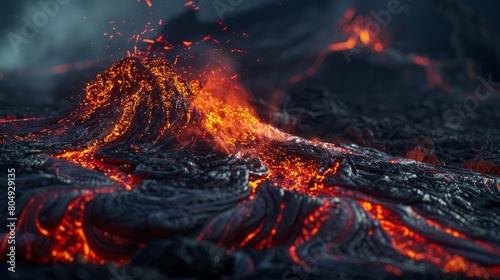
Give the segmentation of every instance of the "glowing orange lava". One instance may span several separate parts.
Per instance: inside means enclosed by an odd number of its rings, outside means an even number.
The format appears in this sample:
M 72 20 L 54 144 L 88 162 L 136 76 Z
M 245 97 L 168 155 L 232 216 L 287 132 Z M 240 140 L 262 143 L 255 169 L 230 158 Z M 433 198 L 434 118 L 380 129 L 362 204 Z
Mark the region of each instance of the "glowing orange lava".
M 369 50 L 377 52 L 381 52 L 386 48 L 382 40 L 386 36 L 381 30 L 381 34 L 373 34 L 369 28 L 369 24 L 374 20 L 369 16 L 362 16 L 360 15 L 356 16 L 356 9 L 351 6 L 345 13 L 341 21 L 337 24 L 337 28 L 341 28 L 343 34 L 346 39 L 345 41 L 337 42 L 330 44 L 320 51 L 312 65 L 303 73 L 297 74 L 290 79 L 290 83 L 294 84 L 302 80 L 306 77 L 313 75 L 322 64 L 328 55 L 333 52 L 339 52 L 352 50 L 357 48 L 358 49 Z
M 374 218 L 380 221 L 382 228 L 391 238 L 393 246 L 404 255 L 415 260 L 430 262 L 443 268 L 444 272 L 455 274 L 462 273 L 470 277 L 489 278 L 497 273 L 493 272 L 500 267 L 486 267 L 467 260 L 459 255 L 452 253 L 445 249 L 431 242 L 424 237 L 404 225 L 398 216 L 386 208 L 380 205 L 365 201 L 359 201 L 360 205 Z M 464 238 L 465 236 L 451 229 L 443 230 L 450 235 L 450 238 Z M 437 223 L 431 221 L 427 221 L 431 227 L 442 229 Z
M 88 142 L 79 149 L 69 150 L 51 156 L 101 173 L 108 177 L 113 183 L 104 187 L 90 190 L 82 190 L 67 206 L 63 217 L 56 227 L 48 229 L 38 220 L 44 205 L 43 196 L 33 198 L 22 211 L 17 228 L 25 228 L 28 220 L 34 219 L 37 233 L 44 237 L 53 237 L 54 241 L 49 257 L 42 261 L 72 262 L 78 254 L 84 259 L 96 263 L 103 263 L 107 260 L 89 245 L 84 218 L 87 205 L 98 196 L 120 190 L 129 191 L 140 185 L 141 178 L 136 178 L 112 164 L 108 164 L 98 157 L 99 151 L 113 144 L 121 144 L 126 139 L 130 149 L 138 153 L 144 152 L 141 141 L 145 139 L 159 145 L 169 137 L 185 145 L 195 138 L 213 144 L 220 152 L 259 159 L 268 169 L 267 175 L 260 177 L 252 177 L 249 183 L 253 190 L 252 199 L 260 185 L 267 180 L 286 190 L 317 197 L 322 204 L 302 221 L 302 230 L 291 244 L 288 251 L 292 260 L 301 265 L 306 263 L 297 255 L 297 248 L 321 232 L 321 224 L 332 214 L 334 193 L 327 179 L 336 176 L 342 163 L 335 158 L 328 163 L 321 162 L 316 158 L 300 152 L 287 149 L 286 143 L 295 142 L 346 154 L 351 152 L 332 144 L 310 141 L 289 135 L 261 121 L 246 99 L 247 94 L 235 76 L 224 75 L 222 71 L 215 70 L 204 78 L 204 84 L 196 80 L 186 83 L 163 58 L 147 61 L 128 58 L 119 62 L 87 86 L 85 98 L 76 109 L 57 122 L 56 130 L 41 129 L 38 133 L 32 133 L 20 138 L 26 140 L 64 134 L 71 126 L 101 124 L 103 129 L 98 131 L 92 131 L 92 141 Z M 442 268 L 444 272 L 487 278 L 497 274 L 498 267 L 485 267 L 452 253 L 415 232 L 403 223 L 400 218 L 382 205 L 362 200 L 357 201 L 370 217 L 380 223 L 382 229 L 390 236 L 393 247 L 403 255 L 415 260 L 429 262 Z M 250 246 L 259 250 L 280 245 L 276 236 L 286 205 L 281 202 L 275 222 L 268 236 L 257 244 L 249 245 L 262 229 L 262 224 L 246 236 L 242 236 L 233 248 Z M 428 226 L 453 238 L 467 239 L 460 232 L 444 227 L 431 220 L 424 220 Z M 366 44 L 372 40 L 361 28 L 354 33 Z M 138 136 L 132 122 L 134 118 L 144 124 Z M 387 264 L 384 269 L 399 276 L 402 270 Z M 100 122 L 103 115 L 109 116 L 103 126 Z M 1 245 L 4 252 L 6 242 L 5 237 Z M 156 130 L 148 130 L 154 123 Z M 425 65 L 425 60 L 416 61 Z M 204 231 L 198 238 L 203 239 Z

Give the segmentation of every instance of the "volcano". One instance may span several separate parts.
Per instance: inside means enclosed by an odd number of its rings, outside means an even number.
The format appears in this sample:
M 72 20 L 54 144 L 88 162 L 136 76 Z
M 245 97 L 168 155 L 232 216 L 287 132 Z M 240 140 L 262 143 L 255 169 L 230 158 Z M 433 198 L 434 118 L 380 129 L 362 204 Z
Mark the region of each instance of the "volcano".
M 371 279 L 395 277 L 474 277 L 486 279 L 500 277 L 500 198 L 500 181 L 498 177 L 459 168 L 428 164 L 392 156 L 374 149 L 355 145 L 308 140 L 280 131 L 259 118 L 246 101 L 244 89 L 232 78 L 215 75 L 205 83 L 195 80 L 187 83 L 165 59 L 145 60 L 127 58 L 121 60 L 86 86 L 85 97 L 72 109 L 57 116 L 0 120 L 0 161 L 3 169 L 16 169 L 16 255 L 19 266 L 25 266 L 35 273 L 43 271 L 55 277 L 58 272 L 45 269 L 47 264 L 59 264 L 68 275 L 84 268 L 106 276 L 106 264 L 142 272 L 133 277 L 148 279 L 153 275 L 212 278 L 224 277 L 249 278 L 267 276 L 272 278 L 299 279 L 309 275 Z M 9 232 L 5 232 L 6 215 L 2 213 L 3 240 L 0 249 L 4 264 L 9 250 Z M 9 204 L 2 195 L 2 205 Z

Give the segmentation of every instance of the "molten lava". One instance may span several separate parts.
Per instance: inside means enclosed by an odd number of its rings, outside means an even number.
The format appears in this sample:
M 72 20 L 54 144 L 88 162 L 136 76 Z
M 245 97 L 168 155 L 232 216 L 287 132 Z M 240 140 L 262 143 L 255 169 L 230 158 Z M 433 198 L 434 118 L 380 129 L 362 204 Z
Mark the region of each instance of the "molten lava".
M 343 41 L 331 43 L 320 51 L 312 65 L 303 73 L 297 74 L 290 79 L 290 83 L 294 84 L 304 79 L 305 77 L 312 76 L 323 63 L 326 58 L 330 53 L 337 52 L 344 52 L 365 50 L 377 52 L 381 52 L 387 49 L 387 46 L 382 41 L 387 36 L 383 30 L 379 30 L 379 32 L 375 33 L 370 30 L 370 24 L 374 22 L 371 16 L 366 16 L 356 15 L 356 9 L 353 7 L 347 9 L 343 17 L 336 26 L 336 28 L 340 28 L 342 33 L 346 39 Z
M 17 228 L 20 256 L 31 262 L 72 262 L 78 257 L 96 263 L 110 261 L 125 262 L 149 240 L 180 234 L 207 241 L 235 250 L 242 248 L 261 250 L 283 248 L 292 261 L 311 270 L 311 258 L 323 264 L 366 265 L 390 275 L 433 269 L 445 273 L 487 278 L 500 275 L 500 245 L 481 218 L 481 210 L 466 206 L 468 197 L 457 194 L 463 201 L 457 203 L 452 196 L 439 196 L 453 186 L 461 185 L 464 190 L 470 190 L 469 197 L 498 188 L 495 179 L 470 172 L 458 175 L 455 171 L 409 161 L 403 162 L 394 161 L 387 155 L 351 146 L 343 146 L 305 140 L 282 132 L 260 120 L 245 100 L 243 88 L 232 78 L 214 74 L 203 81 L 185 82 L 163 58 L 147 61 L 129 58 L 120 61 L 87 86 L 85 98 L 74 110 L 57 117 L 1 121 L 1 146 L 22 145 L 37 151 L 41 168 L 53 175 L 54 184 L 37 193 L 25 193 L 30 197 L 23 205 Z M 196 208 L 188 198 L 201 193 L 203 200 Z M 189 209 L 186 220 L 179 216 L 179 209 Z M 371 40 L 362 31 L 356 32 L 364 42 Z M 0 249 L 5 258 L 7 234 Z M 432 181 L 442 190 L 427 188 Z M 476 220 L 462 219 L 475 212 Z

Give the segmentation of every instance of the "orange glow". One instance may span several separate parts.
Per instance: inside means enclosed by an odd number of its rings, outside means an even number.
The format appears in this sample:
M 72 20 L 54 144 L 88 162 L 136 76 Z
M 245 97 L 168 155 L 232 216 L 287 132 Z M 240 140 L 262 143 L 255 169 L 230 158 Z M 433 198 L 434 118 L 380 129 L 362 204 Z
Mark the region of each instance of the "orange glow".
M 402 275 L 402 271 L 396 267 L 389 265 L 385 265 L 385 270 L 386 270 L 393 273 L 394 274 L 398 276 L 401 276 Z
M 69 64 L 62 64 L 64 65 L 60 65 L 53 68 L 52 71 L 53 74 L 61 74 L 67 72 L 71 69 L 71 65 Z
M 54 238 L 50 254 L 40 261 L 47 261 L 73 262 L 76 255 L 81 255 L 83 260 L 102 264 L 107 260 L 89 242 L 89 226 L 84 219 L 89 203 L 99 195 L 131 190 L 139 186 L 141 180 L 98 158 L 99 150 L 130 136 L 133 129 L 131 121 L 140 112 L 142 103 L 153 112 L 147 112 L 143 118 L 148 124 L 153 122 L 160 123 L 157 131 L 151 131 L 148 140 L 159 144 L 163 138 L 173 137 L 183 145 L 194 138 L 211 144 L 220 151 L 237 157 L 257 159 L 267 167 L 267 173 L 260 176 L 252 175 L 248 183 L 253 193 L 245 203 L 251 203 L 260 185 L 269 180 L 277 187 L 314 197 L 319 205 L 300 222 L 301 230 L 295 239 L 290 241 L 289 254 L 292 260 L 301 265 L 308 266 L 297 251 L 308 240 L 324 233 L 322 226 L 327 219 L 331 218 L 335 194 L 332 182 L 342 166 L 342 162 L 335 158 L 322 162 L 300 150 L 291 151 L 287 145 L 291 142 L 302 143 L 345 154 L 352 153 L 332 144 L 302 139 L 285 133 L 263 122 L 252 108 L 248 100 L 249 95 L 238 80 L 238 76 L 227 66 L 216 68 L 189 83 L 185 82 L 168 62 L 162 59 L 146 61 L 129 58 L 121 61 L 87 85 L 84 100 L 64 119 L 58 120 L 56 131 L 42 129 L 37 135 L 33 134 L 18 139 L 36 139 L 37 137 L 63 133 L 77 121 L 90 122 L 102 115 L 103 109 L 110 109 L 113 118 L 98 132 L 93 132 L 92 141 L 78 150 L 66 151 L 53 156 L 101 173 L 108 177 L 112 182 L 109 186 L 88 190 L 82 190 L 68 205 L 60 222 L 52 227 L 46 227 L 39 219 L 45 200 L 42 195 L 31 199 L 20 215 L 18 227 L 23 229 L 25 221 L 33 219 L 35 233 L 45 238 Z M 399 216 L 380 204 L 363 200 L 358 202 L 370 218 L 380 222 L 380 229 L 390 235 L 392 246 L 401 254 L 414 260 L 432 263 L 442 268 L 445 272 L 483 278 L 499 275 L 500 268 L 482 266 L 450 252 L 419 234 L 403 223 Z M 229 249 L 245 247 L 262 249 L 280 246 L 280 225 L 284 218 L 286 205 L 281 201 L 274 225 L 263 239 L 255 240 L 264 231 L 262 222 L 245 236 L 241 236 Z M 435 221 L 423 218 L 409 210 L 410 214 L 426 223 L 431 229 L 448 234 L 450 238 L 471 239 L 456 230 L 441 225 Z M 396 275 L 402 275 L 400 268 L 386 264 L 382 268 Z M 210 223 L 197 238 L 202 241 L 210 229 Z M 493 252 L 494 247 L 484 243 L 475 244 Z M 174 107 L 173 101 L 187 101 L 184 106 Z M 425 65 L 427 60 L 416 57 L 415 63 Z M 127 262 L 127 257 L 119 256 L 114 261 Z M 131 151 L 141 152 L 141 147 L 131 146 Z M 369 229 L 368 235 L 374 235 L 377 229 Z M 6 245 L 5 237 L 1 245 L 2 252 Z M 229 223 L 224 230 L 223 237 L 229 230 Z M 30 246 L 26 258 L 31 259 Z M 104 232 L 104 236 L 111 234 Z
M 359 201 L 360 205 L 369 213 L 372 218 L 380 221 L 381 227 L 391 238 L 393 247 L 398 250 L 401 254 L 418 261 L 426 261 L 442 267 L 445 273 L 463 273 L 469 277 L 489 278 L 496 273 L 491 268 L 469 261 L 458 255 L 452 253 L 426 239 L 426 238 L 407 227 L 404 224 L 397 215 L 381 205 L 375 204 L 365 201 Z M 452 230 L 446 232 L 456 238 L 464 238 L 463 235 Z M 436 223 L 431 222 L 431 225 L 438 227 Z
M 355 36 L 351 36 L 348 40 L 344 42 L 334 43 L 330 45 L 329 44 L 328 50 L 333 52 L 347 50 L 351 49 L 355 47 L 357 38 Z
M 368 26 L 374 20 L 369 16 L 360 16 L 354 17 L 355 13 L 355 8 L 349 8 L 344 15 L 344 16 L 338 25 L 341 29 L 345 36 L 347 36 L 347 40 L 343 42 L 339 42 L 330 44 L 327 49 L 332 52 L 349 50 L 355 48 L 359 42 L 360 43 L 359 48 L 362 49 L 367 48 L 379 52 L 383 50 L 383 45 L 380 39 L 387 36 L 382 32 L 376 36 L 370 33 Z
M 89 246 L 86 235 L 83 229 L 83 216 L 86 204 L 93 199 L 93 195 L 90 193 L 85 193 L 77 198 L 72 202 L 71 202 L 66 211 L 66 214 L 58 227 L 53 234 L 58 241 L 52 250 L 52 256 L 54 261 L 69 262 L 74 262 L 74 256 L 78 253 L 82 254 L 83 259 L 97 263 L 104 264 L 105 260 L 97 255 Z
M 363 44 L 367 45 L 370 41 L 370 35 L 368 31 L 366 30 L 361 30 L 360 33 L 360 39 Z
M 289 82 L 292 84 L 298 83 L 306 77 L 313 75 L 322 64 L 329 53 L 347 51 L 355 49 L 382 52 L 384 49 L 384 45 L 381 40 L 387 37 L 386 32 L 381 30 L 380 34 L 374 35 L 370 33 L 369 24 L 374 20 L 369 16 L 359 16 L 354 17 L 356 10 L 351 6 L 346 12 L 336 27 L 336 29 L 340 29 L 346 39 L 343 41 L 331 43 L 320 51 L 312 65 L 304 72 L 296 75 L 291 78 Z
M 248 94 L 238 81 L 234 75 L 227 74 L 223 69 L 219 69 L 208 74 L 206 84 L 202 87 L 200 82 L 196 80 L 191 82 L 191 89 L 193 90 L 195 97 L 192 102 L 194 106 L 205 113 L 202 123 L 204 131 L 200 132 L 204 137 L 211 135 L 215 140 L 217 146 L 228 153 L 236 153 L 241 150 L 252 149 L 257 145 L 263 144 L 271 139 L 276 140 L 285 140 L 288 136 L 272 127 L 261 122 L 251 108 L 247 101 Z
M 415 64 L 422 66 L 429 66 L 430 64 L 430 60 L 428 58 L 420 56 L 414 56 L 413 59 L 412 59 Z
M 441 62 L 432 60 L 426 57 L 416 55 L 412 55 L 410 59 L 414 64 L 421 66 L 425 69 L 427 82 L 428 82 L 428 87 L 432 89 L 437 86 L 448 93 L 451 89 L 450 85 L 449 85 L 442 80 L 439 70 L 441 66 Z
M 305 219 L 303 223 L 302 235 L 295 240 L 294 244 L 290 246 L 289 250 L 289 254 L 293 261 L 308 269 L 307 263 L 298 256 L 296 252 L 297 248 L 299 247 L 312 237 L 317 234 L 322 224 L 327 218 L 331 209 L 332 205 L 328 198 L 322 198 L 322 205 Z
M 277 184 L 288 190 L 293 190 L 298 192 L 305 193 L 312 195 L 317 195 L 324 191 L 324 182 L 325 178 L 328 174 L 335 175 L 340 164 L 339 162 L 334 163 L 332 167 L 328 168 L 322 173 L 319 172 L 320 166 L 319 162 L 311 159 L 307 160 L 302 157 L 290 155 L 288 151 L 284 148 L 278 147 L 280 148 L 265 148 L 260 153 L 260 158 L 269 169 L 269 173 L 265 179 L 270 179 Z M 259 183 L 262 181 L 257 180 L 253 184 Z
M 345 21 L 342 23 L 346 24 L 345 23 L 353 18 L 356 12 L 356 9 L 353 7 L 349 7 L 351 8 L 348 8 L 344 15 L 343 20 Z
M 143 39 L 142 41 L 150 44 L 154 44 L 156 42 L 154 40 L 148 39 Z

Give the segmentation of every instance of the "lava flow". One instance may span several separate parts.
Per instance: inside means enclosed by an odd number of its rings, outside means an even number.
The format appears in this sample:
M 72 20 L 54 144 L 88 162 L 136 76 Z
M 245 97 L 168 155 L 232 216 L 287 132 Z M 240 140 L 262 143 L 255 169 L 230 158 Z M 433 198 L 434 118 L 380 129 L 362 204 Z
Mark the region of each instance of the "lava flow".
M 345 41 L 331 43 L 321 50 L 310 67 L 307 68 L 304 73 L 297 74 L 290 79 L 290 83 L 294 84 L 314 74 L 323 63 L 329 54 L 335 52 L 356 53 L 362 51 L 360 49 L 377 52 L 381 52 L 387 49 L 387 47 L 383 42 L 387 36 L 383 30 L 379 30 L 375 33 L 370 30 L 370 24 L 374 22 L 371 16 L 366 16 L 356 15 L 356 9 L 353 7 L 347 9 L 339 23 L 335 27 L 335 29 L 341 29 L 342 34 L 346 37 Z M 346 57 L 351 55 L 346 55 Z
M 186 83 L 166 60 L 160 59 L 144 61 L 128 57 L 120 61 L 87 86 L 84 100 L 72 110 L 56 117 L 0 121 L 0 148 L 7 158 L 30 158 L 31 162 L 14 162 L 29 177 L 18 190 L 17 254 L 26 262 L 71 262 L 78 258 L 98 264 L 108 261 L 130 262 L 134 253 L 155 250 L 148 242 L 180 235 L 226 247 L 230 252 L 283 250 L 289 261 L 309 270 L 331 271 L 340 266 L 353 270 L 362 265 L 366 273 L 383 276 L 410 274 L 452 274 L 483 278 L 500 277 L 500 237 L 495 230 L 500 228 L 499 221 L 486 203 L 475 205 L 471 202 L 483 197 L 498 201 L 499 179 L 465 170 L 450 169 L 404 160 L 395 160 L 386 154 L 363 148 L 310 141 L 284 133 L 260 120 L 245 100 L 243 88 L 233 79 L 216 74 Z M 0 249 L 5 259 L 8 237 L 6 233 Z M 252 271 L 258 261 L 248 257 L 247 271 Z

